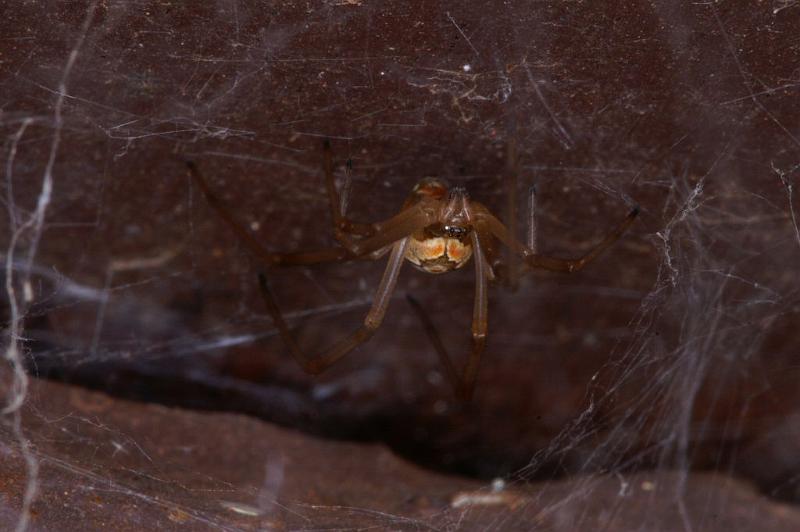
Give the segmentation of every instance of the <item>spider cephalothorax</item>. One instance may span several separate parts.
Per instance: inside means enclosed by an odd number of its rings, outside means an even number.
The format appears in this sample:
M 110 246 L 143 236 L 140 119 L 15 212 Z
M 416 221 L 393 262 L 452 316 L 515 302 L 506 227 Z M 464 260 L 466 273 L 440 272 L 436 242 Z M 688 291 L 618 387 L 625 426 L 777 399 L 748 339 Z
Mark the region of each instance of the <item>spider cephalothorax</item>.
M 513 279 L 528 270 L 535 268 L 571 273 L 582 268 L 618 239 L 638 215 L 638 209 L 633 209 L 623 221 L 598 244 L 577 259 L 560 259 L 537 254 L 533 245 L 526 246 L 484 206 L 469 199 L 465 189 L 457 186 L 449 190 L 444 180 L 426 177 L 415 186 L 399 213 L 386 221 L 371 224 L 352 221 L 345 215 L 334 177 L 330 144 L 325 141 L 323 163 L 334 233 L 338 246 L 305 252 L 275 253 L 266 250 L 217 198 L 194 164 L 188 163 L 191 174 L 211 205 L 225 222 L 253 253 L 269 266 L 300 265 L 353 260 L 375 260 L 389 254 L 388 262 L 371 307 L 360 327 L 316 356 L 310 357 L 298 346 L 275 300 L 263 273 L 259 277 L 261 292 L 267 309 L 280 335 L 294 358 L 308 373 L 320 373 L 372 336 L 384 318 L 403 263 L 406 259 L 424 272 L 443 273 L 463 267 L 472 257 L 475 267 L 476 285 L 471 332 L 472 349 L 462 372 L 457 372 L 420 304 L 409 298 L 412 305 L 419 314 L 458 396 L 465 400 L 471 398 L 488 328 L 488 282 L 507 275 Z M 518 257 L 519 263 L 505 268 L 496 252 L 498 242 L 508 247 Z

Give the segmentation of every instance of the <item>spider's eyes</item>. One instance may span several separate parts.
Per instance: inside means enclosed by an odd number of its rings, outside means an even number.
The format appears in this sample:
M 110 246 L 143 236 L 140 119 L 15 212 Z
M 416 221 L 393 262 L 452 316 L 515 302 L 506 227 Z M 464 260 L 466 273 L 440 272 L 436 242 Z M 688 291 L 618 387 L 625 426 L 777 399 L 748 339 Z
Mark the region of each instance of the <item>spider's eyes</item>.
M 460 238 L 468 233 L 468 229 L 464 227 L 460 226 L 444 226 L 443 231 L 446 236 L 452 238 Z

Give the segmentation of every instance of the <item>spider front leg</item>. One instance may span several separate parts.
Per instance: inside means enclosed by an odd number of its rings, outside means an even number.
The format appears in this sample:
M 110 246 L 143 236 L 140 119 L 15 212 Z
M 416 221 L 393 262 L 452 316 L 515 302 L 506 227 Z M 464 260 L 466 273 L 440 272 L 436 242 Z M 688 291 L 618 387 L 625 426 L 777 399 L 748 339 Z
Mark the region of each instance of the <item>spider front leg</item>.
M 372 305 L 364 320 L 363 325 L 352 333 L 325 350 L 319 355 L 310 357 L 302 351 L 292 335 L 270 289 L 265 274 L 259 274 L 259 283 L 262 296 L 268 311 L 276 326 L 282 339 L 299 365 L 307 372 L 313 374 L 319 374 L 361 344 L 370 338 L 381 323 L 385 314 L 396 284 L 408 244 L 408 236 L 394 244 L 383 276 L 378 288 Z
M 322 249 L 309 252 L 281 254 L 268 251 L 252 234 L 245 226 L 240 223 L 212 190 L 207 181 L 193 161 L 186 161 L 190 175 L 202 193 L 209 205 L 215 210 L 217 214 L 247 248 L 266 265 L 293 264 L 312 264 L 345 260 L 348 255 L 347 250 L 339 247 Z
M 323 168 L 328 196 L 335 237 L 344 247 L 349 247 L 352 241 L 348 235 L 367 237 L 374 235 L 376 231 L 374 224 L 366 224 L 353 221 L 346 217 L 342 200 L 336 187 L 333 169 L 333 161 L 331 145 L 329 139 L 325 139 L 323 143 Z M 351 177 L 351 164 L 348 159 L 347 170 L 347 185 L 349 185 Z M 350 188 L 345 185 L 345 189 Z
M 617 227 L 606 235 L 604 239 L 582 256 L 575 259 L 564 259 L 541 255 L 518 241 L 504 225 L 485 208 L 480 210 L 477 214 L 478 219 L 484 224 L 490 233 L 507 246 L 523 260 L 527 268 L 538 268 L 553 271 L 572 273 L 581 269 L 593 260 L 620 238 L 636 218 L 640 210 L 636 206 Z
M 188 171 L 211 207 L 216 211 L 218 215 L 248 249 L 265 264 L 270 266 L 307 265 L 328 262 L 337 262 L 357 259 L 372 260 L 381 258 L 390 245 L 430 222 L 432 214 L 421 205 L 406 209 L 387 221 L 370 225 L 371 236 L 355 241 L 340 241 L 343 247 L 331 247 L 307 252 L 279 253 L 270 252 L 257 240 L 247 228 L 238 221 L 213 191 L 197 166 L 191 161 L 187 161 Z M 328 183 L 333 184 L 332 175 Z

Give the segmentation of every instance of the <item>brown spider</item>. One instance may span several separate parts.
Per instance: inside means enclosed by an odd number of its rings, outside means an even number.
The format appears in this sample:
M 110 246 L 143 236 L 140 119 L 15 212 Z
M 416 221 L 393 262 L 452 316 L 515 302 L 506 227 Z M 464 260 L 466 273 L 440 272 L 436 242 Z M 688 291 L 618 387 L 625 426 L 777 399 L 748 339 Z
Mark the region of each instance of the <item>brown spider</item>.
M 426 177 L 416 185 L 397 215 L 383 222 L 368 224 L 351 221 L 342 211 L 340 196 L 335 184 L 330 143 L 326 140 L 324 144 L 323 166 L 334 231 L 339 246 L 307 252 L 275 253 L 268 251 L 233 216 L 212 191 L 195 164 L 188 161 L 190 173 L 211 206 L 251 251 L 269 266 L 299 265 L 356 260 L 375 260 L 389 253 L 388 263 L 369 311 L 361 327 L 316 356 L 310 357 L 300 349 L 278 307 L 264 274 L 259 274 L 259 283 L 264 302 L 284 342 L 300 366 L 308 373 L 319 374 L 372 336 L 383 320 L 403 262 L 407 260 L 422 271 L 439 274 L 461 268 L 473 257 L 475 265 L 476 285 L 472 324 L 472 350 L 461 376 L 456 372 L 433 326 L 419 303 L 409 297 L 412 307 L 419 314 L 459 398 L 467 402 L 472 395 L 482 352 L 486 343 L 488 308 L 487 284 L 501 272 L 513 279 L 526 270 L 534 268 L 563 272 L 573 272 L 581 269 L 617 240 L 631 224 L 639 212 L 635 207 L 621 223 L 598 244 L 578 259 L 563 259 L 544 256 L 535 252 L 531 242 L 526 246 L 483 205 L 470 199 L 463 187 L 448 188 L 443 180 Z M 505 269 L 496 255 L 496 241 L 508 247 L 523 263 Z

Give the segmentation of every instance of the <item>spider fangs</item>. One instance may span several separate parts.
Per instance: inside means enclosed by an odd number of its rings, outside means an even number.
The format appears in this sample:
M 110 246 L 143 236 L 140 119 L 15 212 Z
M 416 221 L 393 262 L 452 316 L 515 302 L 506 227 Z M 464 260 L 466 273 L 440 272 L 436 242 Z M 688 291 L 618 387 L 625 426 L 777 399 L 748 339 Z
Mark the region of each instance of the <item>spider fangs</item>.
M 444 181 L 428 177 L 418 183 L 398 214 L 380 223 L 362 223 L 351 220 L 342 211 L 340 197 L 335 183 L 330 142 L 323 144 L 323 166 L 336 246 L 317 250 L 289 253 L 275 253 L 268 250 L 241 224 L 216 196 L 194 163 L 188 163 L 191 176 L 217 214 L 255 255 L 268 266 L 304 265 L 355 260 L 376 260 L 389 253 L 387 265 L 371 306 L 360 327 L 315 356 L 308 356 L 297 344 L 277 304 L 264 273 L 259 275 L 259 284 L 264 303 L 282 339 L 297 362 L 306 372 L 314 374 L 322 372 L 372 336 L 382 322 L 393 294 L 402 264 L 406 260 L 428 273 L 443 273 L 463 267 L 472 257 L 475 265 L 475 294 L 471 329 L 472 349 L 462 372 L 456 370 L 423 307 L 409 296 L 409 301 L 420 318 L 458 397 L 466 402 L 471 398 L 488 330 L 488 282 L 496 278 L 515 280 L 520 275 L 534 268 L 567 273 L 580 270 L 620 238 L 639 213 L 636 207 L 602 240 L 576 260 L 544 256 L 524 244 L 482 204 L 469 200 L 465 189 L 458 187 L 448 190 Z M 508 247 L 517 258 L 517 263 L 504 266 L 497 252 L 498 243 Z M 509 177 L 516 179 L 516 156 L 509 155 Z M 509 154 L 516 153 L 512 143 Z

